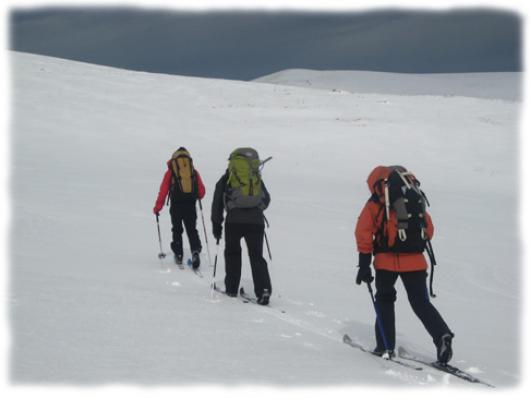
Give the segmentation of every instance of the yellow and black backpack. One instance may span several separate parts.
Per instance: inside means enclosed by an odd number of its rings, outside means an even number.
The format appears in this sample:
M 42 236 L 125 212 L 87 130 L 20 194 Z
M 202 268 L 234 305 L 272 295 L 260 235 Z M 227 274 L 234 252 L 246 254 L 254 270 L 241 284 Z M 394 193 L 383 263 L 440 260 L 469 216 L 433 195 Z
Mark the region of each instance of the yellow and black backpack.
M 170 190 L 170 198 L 172 202 L 184 202 L 197 200 L 198 194 L 198 185 L 193 165 L 193 161 L 188 151 L 184 147 L 180 147 L 177 151 L 174 152 L 169 163 L 169 167 L 172 173 L 172 178 Z

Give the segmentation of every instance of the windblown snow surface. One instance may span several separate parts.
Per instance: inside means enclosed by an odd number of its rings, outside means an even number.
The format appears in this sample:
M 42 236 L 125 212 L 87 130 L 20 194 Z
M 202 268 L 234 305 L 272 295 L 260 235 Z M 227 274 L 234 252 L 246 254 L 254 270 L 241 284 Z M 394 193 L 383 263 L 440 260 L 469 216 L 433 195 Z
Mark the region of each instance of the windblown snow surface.
M 422 95 L 461 96 L 518 101 L 522 96 L 522 73 L 512 72 L 481 73 L 417 74 L 357 71 L 321 71 L 302 69 L 288 69 L 253 80 L 257 82 L 342 91 L 353 93 L 378 93 L 400 95 Z
M 517 226 L 518 208 L 518 119 L 521 103 L 502 99 L 433 95 L 366 94 L 265 84 L 140 73 L 39 56 L 12 52 L 11 177 L 12 218 L 10 248 L 10 381 L 17 384 L 100 385 L 104 383 L 179 386 L 214 385 L 226 386 L 263 385 L 284 387 L 377 386 L 464 386 L 479 390 L 484 388 L 432 370 L 413 371 L 368 355 L 342 343 L 343 333 L 373 348 L 374 311 L 366 287 L 354 285 L 357 261 L 354 228 L 357 216 L 369 196 L 366 179 L 374 165 L 403 164 L 416 173 L 429 197 L 437 234 L 433 242 L 439 265 L 435 274 L 435 304 L 455 333 L 453 364 L 503 388 L 520 383 L 520 264 Z M 160 262 L 156 224 L 152 209 L 165 168 L 165 162 L 181 144 L 189 149 L 208 189 L 203 204 L 212 262 L 216 252 L 209 219 L 214 184 L 224 171 L 230 151 L 239 146 L 254 146 L 263 157 L 274 156 L 262 172 L 273 199 L 266 214 L 271 224 L 268 232 L 273 259 L 269 262 L 274 290 L 270 307 L 263 308 L 210 292 L 212 274 L 206 249 L 202 256 L 203 280 L 188 269 L 178 270 L 169 256 Z M 431 359 L 435 356 L 434 344 L 410 308 L 402 284 L 398 282 L 397 320 L 398 344 Z M 170 223 L 167 206 L 161 214 L 162 244 L 169 253 Z M 249 265 L 244 251 L 242 286 L 252 293 Z M 216 282 L 222 285 L 224 266 L 221 243 Z M 378 74 L 363 75 L 377 83 Z M 487 86 L 490 76 L 482 73 L 483 84 Z

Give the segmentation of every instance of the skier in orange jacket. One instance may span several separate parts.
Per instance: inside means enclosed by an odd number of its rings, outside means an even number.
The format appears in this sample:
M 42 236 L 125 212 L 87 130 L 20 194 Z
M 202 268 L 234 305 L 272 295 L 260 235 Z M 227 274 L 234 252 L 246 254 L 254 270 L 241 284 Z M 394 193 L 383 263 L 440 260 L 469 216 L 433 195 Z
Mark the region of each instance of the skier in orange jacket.
M 395 321 L 394 304 L 396 297 L 395 283 L 400 276 L 406 290 L 411 307 L 433 339 L 437 349 L 438 360 L 442 363 L 446 363 L 452 358 L 452 339 L 454 335 L 429 299 L 426 282 L 427 272 L 427 263 L 423 253 L 426 243 L 432 239 L 434 232 L 433 222 L 424 205 L 426 198 L 422 191 L 415 185 L 417 180 L 401 166 L 378 166 L 370 174 L 367 181 L 371 196 L 360 213 L 356 226 L 355 233 L 359 255 L 359 268 L 356 279 L 357 284 L 364 282 L 369 284 L 374 280 L 371 269 L 372 253 L 374 257 L 375 279 L 376 290 L 375 303 L 381 325 L 376 324 L 376 344 L 375 352 L 381 355 L 388 351 L 391 356 L 395 347 Z

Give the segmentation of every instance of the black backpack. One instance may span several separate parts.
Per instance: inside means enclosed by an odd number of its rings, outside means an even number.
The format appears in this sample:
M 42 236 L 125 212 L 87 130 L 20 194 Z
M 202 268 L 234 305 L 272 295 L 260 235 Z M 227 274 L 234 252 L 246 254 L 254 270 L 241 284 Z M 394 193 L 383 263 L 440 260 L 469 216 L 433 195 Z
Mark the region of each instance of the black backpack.
M 431 263 L 430 282 L 430 296 L 434 298 L 433 285 L 434 268 L 436 261 L 431 243 L 426 230 L 427 226 L 425 217 L 426 209 L 430 204 L 425 194 L 420 188 L 420 181 L 402 166 L 390 166 L 388 176 L 376 182 L 375 192 L 380 194 L 374 194 L 372 198 L 376 203 L 384 203 L 380 211 L 384 212 L 381 225 L 376 234 L 374 242 L 374 252 L 417 253 L 427 252 Z M 383 195 L 382 199 L 379 195 Z
M 387 177 L 377 182 L 382 185 L 380 191 L 384 194 L 382 211 L 383 211 L 382 223 L 376 235 L 376 252 L 413 253 L 421 253 L 425 250 L 428 239 L 426 232 L 427 225 L 425 220 L 426 208 L 429 204 L 426 195 L 420 188 L 420 183 L 414 175 L 401 166 L 389 166 L 390 171 Z M 381 199 L 377 198 L 377 202 L 381 203 Z

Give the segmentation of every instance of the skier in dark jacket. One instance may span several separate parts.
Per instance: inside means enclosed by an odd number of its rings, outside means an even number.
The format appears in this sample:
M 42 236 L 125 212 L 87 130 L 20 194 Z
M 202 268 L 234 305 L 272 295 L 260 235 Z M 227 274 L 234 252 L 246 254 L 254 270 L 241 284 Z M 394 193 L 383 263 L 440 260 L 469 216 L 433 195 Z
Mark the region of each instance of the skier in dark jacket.
M 241 276 L 241 269 L 242 265 L 240 240 L 244 238 L 247 245 L 254 285 L 254 290 L 259 304 L 268 305 L 272 290 L 270 278 L 266 261 L 263 256 L 264 230 L 265 226 L 263 210 L 267 208 L 270 202 L 270 196 L 259 174 L 255 182 L 254 192 L 260 192 L 253 196 L 241 194 L 241 189 L 237 188 L 238 183 L 232 183 L 232 179 L 236 179 L 245 186 L 252 186 L 252 182 L 246 181 L 242 175 L 246 176 L 248 172 L 242 171 L 238 175 L 237 165 L 232 168 L 230 163 L 229 168 L 216 184 L 212 206 L 211 218 L 213 225 L 213 234 L 218 243 L 221 238 L 223 221 L 225 224 L 225 291 L 227 295 L 235 297 L 238 293 Z M 250 148 L 239 148 L 232 153 L 231 161 L 239 155 L 239 159 L 243 159 L 242 164 L 246 163 L 244 154 L 254 158 L 259 166 L 259 160 L 256 152 Z M 223 217 L 226 209 L 226 221 Z
M 170 201 L 170 212 L 172 224 L 172 239 L 171 248 L 175 255 L 175 262 L 180 265 L 183 258 L 183 245 L 182 241 L 183 225 L 184 225 L 189 239 L 190 247 L 192 254 L 192 265 L 195 270 L 200 267 L 200 254 L 202 247 L 199 235 L 196 226 L 197 217 L 196 208 L 196 201 L 202 199 L 205 194 L 205 188 L 198 170 L 193 167 L 193 163 L 189 153 L 184 147 L 180 147 L 177 151 L 174 152 L 171 159 L 167 163 L 168 167 L 164 175 L 153 211 L 157 216 L 162 209 L 169 193 Z

